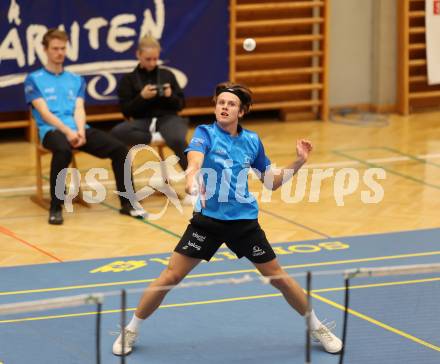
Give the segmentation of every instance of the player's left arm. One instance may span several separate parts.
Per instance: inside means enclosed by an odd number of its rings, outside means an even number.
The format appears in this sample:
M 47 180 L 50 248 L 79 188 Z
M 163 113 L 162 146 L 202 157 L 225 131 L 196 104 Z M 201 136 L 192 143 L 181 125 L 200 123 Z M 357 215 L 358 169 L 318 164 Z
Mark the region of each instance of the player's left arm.
M 310 153 L 312 151 L 313 147 L 310 141 L 303 139 L 297 141 L 296 147 L 297 159 L 284 168 L 278 169 L 273 168 L 272 166 L 263 173 L 262 172 L 260 180 L 262 181 L 266 188 L 273 190 L 277 189 L 292 178 L 298 171 L 307 161 Z
M 75 107 L 73 115 L 76 124 L 78 129 L 78 133 L 79 139 L 77 147 L 79 147 L 86 144 L 86 135 L 85 131 L 86 121 L 85 102 L 86 84 L 85 80 L 81 75 L 79 80 L 80 84 L 76 94 Z
M 78 130 L 78 134 L 80 137 L 80 141 L 78 146 L 84 145 L 86 142 L 85 126 L 86 124 L 86 115 L 84 103 L 84 99 L 80 97 L 78 97 L 75 102 L 74 119 L 76 123 Z

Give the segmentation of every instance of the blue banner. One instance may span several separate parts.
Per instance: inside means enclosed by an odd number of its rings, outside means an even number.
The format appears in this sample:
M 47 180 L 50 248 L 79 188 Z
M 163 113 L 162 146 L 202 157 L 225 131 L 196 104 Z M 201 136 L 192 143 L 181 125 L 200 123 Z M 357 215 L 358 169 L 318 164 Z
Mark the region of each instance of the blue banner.
M 21 111 L 27 109 L 24 100 L 23 81 L 27 73 L 41 67 L 45 62 L 46 58 L 41 42 L 43 35 L 49 28 L 60 27 L 66 30 L 70 38 L 65 68 L 84 76 L 87 82 L 87 95 L 86 104 L 117 104 L 116 89 L 117 83 L 122 74 L 130 72 L 137 64 L 135 53 L 139 38 L 143 35 L 149 33 L 160 40 L 162 48 L 161 59 L 162 65 L 172 70 L 175 74 L 187 97 L 202 97 L 211 95 L 216 84 L 228 79 L 228 57 L 229 53 L 228 36 L 229 25 L 228 0 L 127 0 L 123 1 L 85 0 L 68 1 L 64 0 L 2 0 L 0 4 L 0 101 L 0 112 Z

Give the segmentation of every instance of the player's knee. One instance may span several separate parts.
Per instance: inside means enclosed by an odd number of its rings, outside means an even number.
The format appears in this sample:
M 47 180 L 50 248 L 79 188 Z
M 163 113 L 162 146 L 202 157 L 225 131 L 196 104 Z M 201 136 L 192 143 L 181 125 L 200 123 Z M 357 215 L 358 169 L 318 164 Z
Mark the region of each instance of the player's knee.
M 270 281 L 271 285 L 278 289 L 282 291 L 288 288 L 289 287 L 289 283 L 288 279 L 284 278 L 271 278 Z
M 128 154 L 128 149 L 125 144 L 121 143 L 123 142 L 117 141 L 115 139 L 114 145 L 110 158 L 115 161 L 121 160 L 125 160 Z
M 61 162 L 66 166 L 71 162 L 73 153 L 72 153 L 71 149 L 67 148 L 59 148 L 53 152 L 53 158 L 55 158 L 60 164 Z
M 176 136 L 172 136 L 168 138 L 166 142 L 169 147 L 173 150 L 184 150 L 185 148 L 185 140 L 177 137 Z
M 169 286 L 173 286 L 178 284 L 183 280 L 184 276 L 184 275 L 172 269 L 168 268 L 163 272 L 163 285 Z
M 269 280 L 271 285 L 280 290 L 285 290 L 283 289 L 289 288 L 288 287 L 290 283 L 287 274 L 282 270 L 277 269 L 272 271 L 271 271 L 264 274 Z

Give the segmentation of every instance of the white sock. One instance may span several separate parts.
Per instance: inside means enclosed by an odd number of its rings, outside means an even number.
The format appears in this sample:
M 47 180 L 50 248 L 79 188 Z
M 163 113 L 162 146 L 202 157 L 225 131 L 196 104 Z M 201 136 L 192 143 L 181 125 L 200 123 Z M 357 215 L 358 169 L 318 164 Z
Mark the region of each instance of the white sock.
M 312 310 L 310 314 L 310 326 L 311 330 L 318 330 L 322 324 L 315 314 L 314 310 Z
M 125 328 L 133 332 L 138 332 L 140 328 L 140 326 L 144 321 L 144 319 L 142 319 L 138 318 L 134 313 L 133 316 L 131 320 L 127 326 Z
M 153 132 L 152 135 L 151 139 L 151 143 L 156 142 L 162 141 L 164 140 L 162 136 L 159 132 Z

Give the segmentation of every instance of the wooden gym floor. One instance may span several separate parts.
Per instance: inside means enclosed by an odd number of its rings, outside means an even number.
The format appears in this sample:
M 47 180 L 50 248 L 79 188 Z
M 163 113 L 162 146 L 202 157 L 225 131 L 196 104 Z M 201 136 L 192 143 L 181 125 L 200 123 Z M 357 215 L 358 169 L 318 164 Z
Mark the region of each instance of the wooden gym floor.
M 440 198 L 440 113 L 434 112 L 404 117 L 392 114 L 387 121 L 373 122 L 354 121 L 285 123 L 274 120 L 253 120 L 244 122 L 244 126 L 259 133 L 266 150 L 273 163 L 283 167 L 295 157 L 295 142 L 297 138 L 308 138 L 314 143 L 314 150 L 307 165 L 309 172 L 305 177 L 306 189 L 301 201 L 286 203 L 281 200 L 281 190 L 272 194 L 271 202 L 261 202 L 260 222 L 271 243 L 290 242 L 353 235 L 362 235 L 440 227 L 438 209 Z M 0 266 L 8 266 L 162 253 L 171 252 L 183 232 L 192 213 L 192 206 L 183 206 L 182 214 L 171 203 L 161 218 L 153 221 L 134 219 L 120 215 L 116 210 L 119 206 L 114 190 L 113 177 L 108 160 L 101 160 L 82 153 L 77 156 L 82 178 L 90 168 L 103 167 L 109 169 L 110 181 L 106 182 L 107 196 L 103 203 L 95 204 L 89 209 L 75 205 L 73 213 L 64 213 L 65 221 L 63 226 L 47 225 L 47 211 L 36 205 L 29 198 L 35 189 L 35 151 L 33 145 L 19 138 L 15 140 L 0 140 L 0 201 L 2 208 L 0 212 Z M 383 187 L 383 198 L 379 203 L 364 204 L 361 199 L 362 191 L 372 192 L 363 179 L 368 168 L 383 168 L 387 178 L 375 181 Z M 335 175 L 344 173 L 341 168 L 353 168 L 350 173 L 360 177 L 352 192 L 343 198 L 344 206 L 338 206 L 335 196 Z M 158 213 L 165 207 L 165 197 L 153 195 L 141 203 L 149 212 Z M 333 168 L 333 177 L 323 180 L 321 188 L 311 187 L 312 175 Z M 137 189 L 146 186 L 149 174 L 143 173 L 135 178 Z M 149 155 L 139 154 L 135 160 L 136 167 L 151 159 Z M 261 183 L 252 179 L 251 190 L 262 195 Z M 44 174 L 48 176 L 50 156 L 44 159 Z M 183 192 L 183 181 L 174 183 L 175 190 Z M 293 196 L 297 183 L 296 176 L 289 195 Z M 194 128 L 190 129 L 188 140 L 192 134 Z

